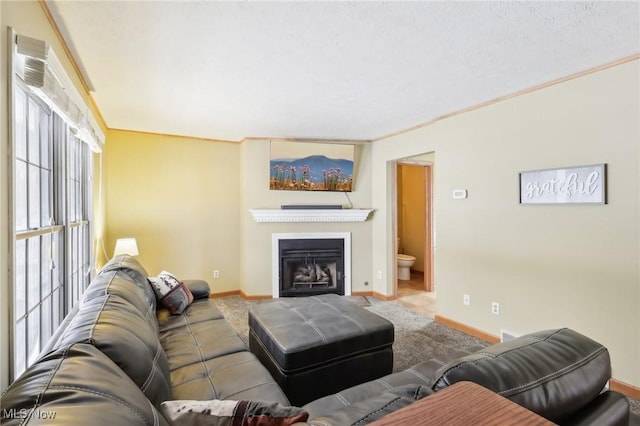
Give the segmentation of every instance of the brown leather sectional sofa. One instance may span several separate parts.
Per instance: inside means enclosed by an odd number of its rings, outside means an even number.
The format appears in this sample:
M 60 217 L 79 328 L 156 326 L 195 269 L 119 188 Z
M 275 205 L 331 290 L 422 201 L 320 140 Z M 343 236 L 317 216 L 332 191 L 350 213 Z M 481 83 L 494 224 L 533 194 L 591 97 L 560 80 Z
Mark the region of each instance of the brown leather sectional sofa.
M 207 284 L 200 281 L 188 282 L 196 300 L 180 315 L 173 315 L 157 305 L 155 296 L 148 283 L 146 270 L 134 259 L 125 255 L 112 259 L 91 283 L 80 301 L 53 336 L 40 356 L 4 393 L 0 401 L 3 425 L 57 424 L 62 425 L 168 425 L 159 405 L 165 400 L 238 400 L 271 401 L 289 405 L 288 399 L 269 373 L 225 319 L 210 296 Z M 460 380 L 474 381 L 560 424 L 627 425 L 633 421 L 626 398 L 618 393 L 603 389 L 610 376 L 609 354 L 603 346 L 571 330 L 562 329 L 536 333 L 503 344 L 456 353 L 443 360 L 428 360 L 411 368 L 315 400 L 302 407 L 309 413 L 308 424 L 337 425 L 366 424 Z M 317 380 L 332 380 L 328 376 Z

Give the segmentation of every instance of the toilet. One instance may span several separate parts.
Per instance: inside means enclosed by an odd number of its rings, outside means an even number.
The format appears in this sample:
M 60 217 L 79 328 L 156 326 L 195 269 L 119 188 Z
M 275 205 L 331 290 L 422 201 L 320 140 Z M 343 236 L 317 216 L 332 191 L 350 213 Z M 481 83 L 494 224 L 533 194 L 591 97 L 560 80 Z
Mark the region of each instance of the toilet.
M 415 257 L 410 255 L 405 254 L 401 254 L 397 254 L 398 271 L 397 278 L 400 280 L 410 280 L 411 276 L 410 269 L 413 265 L 416 259 Z M 400 245 L 398 238 L 397 247 L 398 249 Z

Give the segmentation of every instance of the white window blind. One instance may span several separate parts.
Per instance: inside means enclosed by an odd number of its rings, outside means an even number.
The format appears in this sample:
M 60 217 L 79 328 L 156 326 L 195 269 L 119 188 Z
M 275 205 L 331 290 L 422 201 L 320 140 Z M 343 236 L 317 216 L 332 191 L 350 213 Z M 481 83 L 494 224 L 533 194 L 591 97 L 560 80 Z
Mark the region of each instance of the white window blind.
M 93 152 L 100 152 L 105 138 L 93 115 L 74 86 L 48 43 L 40 40 L 18 34 L 15 41 L 16 51 L 16 71 L 33 92 L 53 110 L 64 119 L 79 139 L 88 144 Z

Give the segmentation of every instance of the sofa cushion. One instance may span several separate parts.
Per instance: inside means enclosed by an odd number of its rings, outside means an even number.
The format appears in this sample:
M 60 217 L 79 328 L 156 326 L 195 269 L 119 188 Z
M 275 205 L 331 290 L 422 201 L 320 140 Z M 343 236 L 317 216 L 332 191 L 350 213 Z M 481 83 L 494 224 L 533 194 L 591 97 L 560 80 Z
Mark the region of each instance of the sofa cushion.
M 308 413 L 298 407 L 286 406 L 276 402 L 220 400 L 179 400 L 177 401 L 167 401 L 162 404 L 161 409 L 166 418 L 170 420 L 172 424 L 183 426 L 213 425 L 218 426 L 249 425 L 272 426 L 288 426 L 308 420 Z
M 27 369 L 16 381 L 11 384 L 0 400 L 2 411 L 2 425 L 58 424 L 68 426 L 103 425 L 167 425 L 165 419 L 154 407 L 143 393 L 119 367 L 96 347 L 86 344 L 72 344 L 49 353 Z
M 429 388 L 432 386 L 434 373 L 448 361 L 467 355 L 482 348 L 482 346 L 475 346 L 464 350 L 452 352 L 441 360 L 432 359 L 424 361 L 409 368 L 340 391 L 340 392 L 317 399 L 303 406 L 310 415 L 311 419 L 346 407 L 377 396 L 391 389 L 408 385 L 422 385 Z
M 161 402 L 171 398 L 168 362 L 155 330 L 148 324 L 138 310 L 124 299 L 115 295 L 110 294 L 81 303 L 78 311 L 59 339 L 58 347 L 74 343 L 86 343 L 94 345 L 113 360 L 138 386 L 158 409 Z
M 156 317 L 159 327 L 159 331 L 162 332 L 175 328 L 187 327 L 193 324 L 200 322 L 221 319 L 225 318 L 215 302 L 207 298 L 194 300 L 188 308 L 178 315 L 173 315 L 167 308 L 159 307 L 156 312 Z
M 190 305 L 194 298 L 190 291 L 179 279 L 169 272 L 163 271 L 156 277 L 149 277 L 150 284 L 159 302 L 173 314 L 180 314 Z
M 455 360 L 443 366 L 436 372 L 433 389 L 437 391 L 459 381 L 473 381 L 527 408 L 552 421 L 557 422 L 572 415 L 598 396 L 611 376 L 609 353 L 605 347 L 585 336 L 567 328 L 532 333 L 503 343 L 490 346 L 475 353 Z
M 393 388 L 361 401 L 338 410 L 328 412 L 321 416 L 314 418 L 310 418 L 308 425 L 313 426 L 332 426 L 355 425 L 363 425 L 374 421 L 382 417 L 406 406 L 433 393 L 429 387 L 421 385 L 407 385 L 402 387 Z
M 174 328 L 161 332 L 159 336 L 162 345 L 168 358 L 170 370 L 228 354 L 247 350 L 246 346 L 232 326 L 225 319 L 216 319 L 187 325 L 179 328 Z
M 127 254 L 120 254 L 122 255 L 115 256 L 103 266 L 98 275 L 104 273 L 114 271 L 121 271 L 130 276 L 136 284 L 140 285 L 141 288 L 149 292 L 153 295 L 153 292 L 149 286 L 147 279 L 149 275 L 142 265 L 133 257 Z
M 289 401 L 266 369 L 253 354 L 247 351 L 243 351 L 225 355 L 184 366 L 171 371 L 171 378 L 173 399 L 197 400 L 218 399 L 249 400 L 257 400 L 279 402 L 285 405 L 289 405 Z
M 155 306 L 156 302 L 155 295 L 147 279 L 148 275 L 147 271 L 143 267 L 135 258 L 129 255 L 124 254 L 122 255 L 114 256 L 110 261 L 105 264 L 97 276 L 114 271 L 120 271 L 130 277 L 134 283 L 142 289 L 147 299 Z
M 121 271 L 114 270 L 99 275 L 93 280 L 82 296 L 82 300 L 87 301 L 97 297 L 101 297 L 107 294 L 114 294 L 124 299 L 137 308 L 139 312 L 143 315 L 151 327 L 158 331 L 158 322 L 156 316 L 156 308 L 155 299 L 150 300 L 144 290 L 139 286 L 135 282 L 130 276 Z

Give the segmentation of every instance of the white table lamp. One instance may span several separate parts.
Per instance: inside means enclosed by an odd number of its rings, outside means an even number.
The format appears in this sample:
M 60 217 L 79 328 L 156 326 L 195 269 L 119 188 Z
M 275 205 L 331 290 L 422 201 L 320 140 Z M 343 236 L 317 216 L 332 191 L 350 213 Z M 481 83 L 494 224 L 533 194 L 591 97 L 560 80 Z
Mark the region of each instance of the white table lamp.
M 139 253 L 136 240 L 135 238 L 120 238 L 122 239 L 117 239 L 115 247 L 113 257 L 121 254 L 127 254 L 133 256 L 137 256 Z

